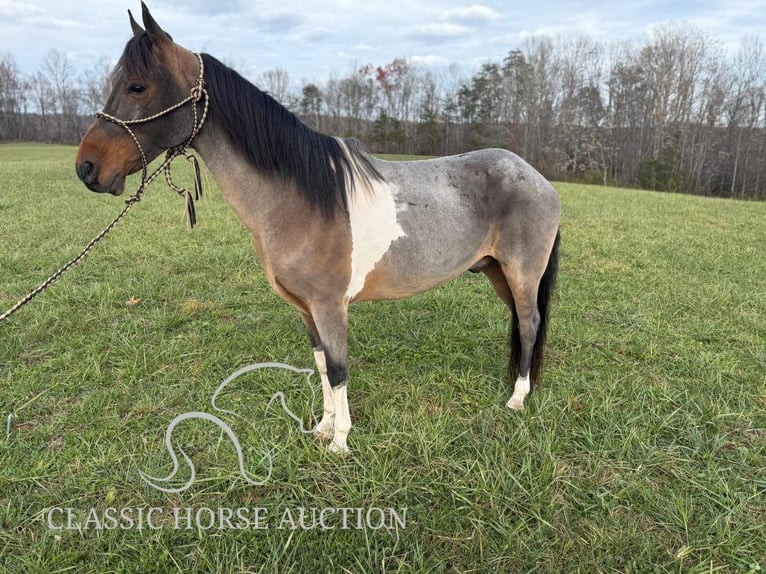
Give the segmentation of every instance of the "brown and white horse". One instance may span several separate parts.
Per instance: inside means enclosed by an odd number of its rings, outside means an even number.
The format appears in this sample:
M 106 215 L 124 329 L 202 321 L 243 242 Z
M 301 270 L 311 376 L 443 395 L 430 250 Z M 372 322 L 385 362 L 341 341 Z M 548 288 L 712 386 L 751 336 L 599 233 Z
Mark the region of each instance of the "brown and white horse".
M 90 190 L 120 195 L 126 178 L 164 151 L 190 145 L 205 162 L 226 199 L 254 237 L 255 249 L 272 288 L 299 312 L 310 335 L 323 390 L 324 410 L 315 435 L 331 440 L 329 449 L 345 453 L 351 424 L 347 395 L 347 319 L 350 302 L 401 298 L 435 288 L 469 270 L 484 273 L 511 312 L 511 377 L 517 379 L 507 407 L 520 410 L 540 369 L 545 338 L 548 303 L 556 275 L 561 203 L 553 187 L 531 166 L 509 151 L 489 149 L 446 158 L 414 162 L 386 162 L 368 155 L 356 141 L 334 138 L 314 131 L 270 97 L 210 55 L 193 53 L 178 45 L 163 31 L 143 4 L 143 28 L 131 18 L 133 33 L 112 76 L 112 91 L 103 113 L 94 121 L 80 144 L 75 169 Z

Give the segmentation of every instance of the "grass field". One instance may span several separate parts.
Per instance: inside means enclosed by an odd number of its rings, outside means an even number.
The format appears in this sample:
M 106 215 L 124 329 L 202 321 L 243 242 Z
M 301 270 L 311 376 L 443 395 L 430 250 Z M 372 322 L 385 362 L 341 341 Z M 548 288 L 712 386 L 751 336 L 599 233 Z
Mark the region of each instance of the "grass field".
M 181 412 L 210 410 L 210 397 L 222 380 L 244 365 L 267 360 L 313 368 L 311 349 L 297 314 L 272 293 L 256 261 L 248 234 L 213 188 L 197 209 L 199 227 L 187 232 L 180 198 L 158 183 L 90 258 L 0 328 L 0 573 L 212 572 L 226 573 L 377 572 L 459 573 L 474 572 L 760 572 L 766 562 L 766 205 L 558 183 L 563 205 L 561 272 L 552 310 L 547 368 L 523 414 L 506 410 L 507 316 L 485 279 L 470 274 L 434 292 L 403 301 L 353 306 L 350 329 L 351 457 L 336 457 L 323 450 L 277 407 L 263 413 L 274 390 L 285 390 L 290 407 L 309 424 L 312 398 L 301 378 L 258 372 L 236 379 L 218 403 L 248 419 L 228 418 L 244 447 L 247 469 L 263 476 L 263 444 L 273 449 L 274 473 L 264 486 L 254 487 L 241 480 L 233 447 L 216 427 L 196 420 L 181 424 L 174 435 L 196 464 L 197 482 L 183 494 L 164 494 L 143 483 L 138 471 L 165 477 L 173 466 L 163 444 L 165 428 Z M 119 212 L 123 201 L 86 192 L 73 173 L 74 148 L 0 145 L 0 312 L 69 259 Z M 135 527 L 95 529 L 86 514 L 116 509 L 221 509 L 267 508 L 267 529 Z M 331 529 L 279 526 L 285 509 L 406 508 L 406 527 Z M 74 508 L 73 529 L 48 527 L 49 509 Z

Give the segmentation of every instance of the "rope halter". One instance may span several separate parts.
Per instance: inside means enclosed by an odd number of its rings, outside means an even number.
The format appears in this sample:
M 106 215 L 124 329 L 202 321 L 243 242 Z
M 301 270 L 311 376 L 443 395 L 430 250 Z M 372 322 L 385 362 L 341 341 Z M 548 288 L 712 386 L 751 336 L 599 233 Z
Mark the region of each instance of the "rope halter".
M 201 130 L 207 117 L 209 106 L 209 96 L 205 87 L 204 76 L 204 63 L 202 57 L 199 53 L 195 53 L 199 64 L 199 75 L 188 97 L 174 105 L 156 114 L 143 118 L 131 120 L 122 120 L 104 112 L 96 113 L 97 118 L 111 122 L 125 129 L 138 149 L 142 164 L 142 180 L 137 192 L 125 202 L 130 205 L 139 201 L 146 189 L 158 176 L 160 171 L 164 171 L 168 186 L 181 196 L 185 197 L 187 218 L 190 228 L 196 224 L 196 215 L 194 205 L 194 199 L 198 200 L 202 197 L 201 175 L 198 158 L 186 150 Z M 190 103 L 192 104 L 193 122 L 191 133 L 184 142 L 167 150 L 164 160 L 160 166 L 149 175 L 147 157 L 141 144 L 131 127 L 153 121 L 171 113 Z M 176 185 L 173 181 L 171 173 L 171 163 L 179 156 L 184 156 L 193 168 L 195 192 L 193 198 L 190 191 Z M 198 113 L 197 104 L 203 102 L 202 115 Z
M 41 284 L 21 299 L 8 310 L 0 315 L 0 324 L 47 289 L 69 270 L 75 266 L 87 256 L 95 245 L 104 239 L 125 216 L 132 206 L 139 202 L 146 189 L 157 177 L 160 171 L 164 170 L 168 185 L 179 194 L 185 196 L 187 217 L 190 227 L 196 223 L 194 200 L 190 192 L 174 184 L 170 172 L 171 162 L 182 154 L 194 168 L 195 198 L 199 200 L 202 194 L 200 170 L 197 158 L 186 151 L 192 141 L 200 131 L 207 117 L 209 102 L 209 97 L 204 84 L 204 65 L 201 55 L 195 53 L 199 62 L 199 76 L 187 98 L 175 105 L 150 117 L 134 120 L 121 120 L 103 112 L 97 114 L 98 118 L 106 120 L 122 127 L 127 131 L 139 151 L 142 162 L 142 181 L 136 193 L 126 201 L 126 204 L 116 218 L 93 239 L 86 246 L 80 253 L 69 261 Z M 188 103 L 193 103 L 193 126 L 189 137 L 181 144 L 167 150 L 164 161 L 152 174 L 147 176 L 148 162 L 144 151 L 138 139 L 130 126 L 147 123 L 170 113 L 182 107 Z M 198 113 L 196 104 L 204 99 L 203 111 L 201 117 Z

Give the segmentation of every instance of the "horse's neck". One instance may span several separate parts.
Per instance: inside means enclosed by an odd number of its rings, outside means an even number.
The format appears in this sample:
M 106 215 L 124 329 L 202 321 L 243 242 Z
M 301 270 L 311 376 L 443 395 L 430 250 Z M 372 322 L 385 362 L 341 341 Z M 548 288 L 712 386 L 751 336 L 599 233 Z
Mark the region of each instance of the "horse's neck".
M 212 175 L 226 200 L 232 207 L 239 217 L 254 235 L 260 235 L 264 230 L 266 223 L 280 207 L 279 189 L 273 177 L 261 173 L 253 167 L 249 163 L 235 148 L 214 124 L 208 123 L 205 128 L 195 139 L 192 145 L 202 159 Z
M 316 210 L 311 208 L 297 191 L 294 183 L 287 179 L 260 172 L 232 146 L 227 137 L 212 125 L 206 125 L 207 129 L 195 138 L 193 146 L 208 168 L 226 200 L 232 207 L 239 218 L 252 234 L 258 258 L 270 282 L 277 288 L 276 277 L 281 266 L 290 265 L 300 251 L 295 248 L 308 237 L 318 238 L 327 233 L 327 221 L 317 215 Z M 319 242 L 321 248 L 341 253 L 349 238 L 341 231 L 330 233 L 332 240 Z

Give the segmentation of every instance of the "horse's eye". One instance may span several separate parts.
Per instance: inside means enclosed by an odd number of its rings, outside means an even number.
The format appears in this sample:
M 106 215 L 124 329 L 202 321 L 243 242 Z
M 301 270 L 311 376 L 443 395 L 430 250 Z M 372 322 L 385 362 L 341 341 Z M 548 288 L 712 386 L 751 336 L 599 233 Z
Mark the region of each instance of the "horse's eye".
M 136 95 L 139 94 L 143 93 L 146 89 L 146 87 L 140 84 L 135 83 L 130 85 L 128 89 L 129 93 Z

